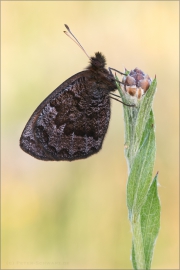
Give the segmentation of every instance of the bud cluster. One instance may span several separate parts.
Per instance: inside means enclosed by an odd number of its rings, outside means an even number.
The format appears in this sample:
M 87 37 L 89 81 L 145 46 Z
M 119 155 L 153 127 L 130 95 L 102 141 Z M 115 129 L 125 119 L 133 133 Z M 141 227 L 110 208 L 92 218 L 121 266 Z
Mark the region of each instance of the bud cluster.
M 130 71 L 130 72 L 126 77 L 125 75 L 122 81 L 124 84 L 124 90 L 130 94 L 130 95 L 135 97 L 139 99 L 145 94 L 152 82 L 149 76 L 139 69 L 137 68 L 133 69 L 135 70 Z

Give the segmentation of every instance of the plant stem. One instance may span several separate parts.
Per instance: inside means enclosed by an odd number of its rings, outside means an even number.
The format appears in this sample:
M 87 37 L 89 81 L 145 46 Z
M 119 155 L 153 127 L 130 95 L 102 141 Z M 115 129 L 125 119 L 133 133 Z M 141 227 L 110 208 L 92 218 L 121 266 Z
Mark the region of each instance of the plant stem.
M 150 269 L 155 241 L 157 237 L 160 226 L 160 204 L 157 189 L 157 174 L 152 181 L 153 169 L 154 165 L 156 148 L 155 139 L 155 132 L 154 130 L 155 126 L 152 108 L 152 104 L 157 84 L 156 79 L 154 79 L 145 95 L 140 100 L 136 100 L 136 107 L 131 107 L 123 106 L 124 112 L 125 134 L 125 155 L 127 160 L 128 168 L 127 197 L 127 203 L 132 234 L 132 263 L 134 269 Z M 133 102 L 131 97 L 119 87 L 118 89 L 124 103 L 131 103 Z
M 144 250 L 144 246 L 142 234 L 141 229 L 140 214 L 137 218 L 137 219 L 132 218 L 131 223 L 132 233 L 133 243 L 133 247 L 135 251 L 135 257 L 136 265 L 137 269 L 146 269 L 145 258 Z

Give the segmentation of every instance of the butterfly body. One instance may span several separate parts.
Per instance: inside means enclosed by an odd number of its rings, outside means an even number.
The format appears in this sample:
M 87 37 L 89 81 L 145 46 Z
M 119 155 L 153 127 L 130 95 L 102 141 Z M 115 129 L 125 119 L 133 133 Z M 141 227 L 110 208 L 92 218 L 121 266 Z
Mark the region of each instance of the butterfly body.
M 110 92 L 116 90 L 116 85 L 113 76 L 105 67 L 106 62 L 104 56 L 99 52 L 95 54 L 95 57 L 90 57 L 90 64 L 87 69 L 72 76 L 53 91 L 38 107 L 32 115 L 25 127 L 20 139 L 20 147 L 27 153 L 38 159 L 47 161 L 50 160 L 66 160 L 70 161 L 85 158 L 96 153 L 101 149 L 104 138 L 108 128 L 110 117 Z

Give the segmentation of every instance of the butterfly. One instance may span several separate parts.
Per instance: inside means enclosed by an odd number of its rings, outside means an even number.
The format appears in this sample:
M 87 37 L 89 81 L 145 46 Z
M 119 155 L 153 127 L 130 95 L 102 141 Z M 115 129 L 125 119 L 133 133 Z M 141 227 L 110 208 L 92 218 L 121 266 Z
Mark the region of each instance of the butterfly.
M 65 25 L 66 29 L 65 33 L 75 41 L 87 55 L 90 61 L 89 66 L 84 70 L 76 74 L 69 78 L 55 89 L 37 108 L 32 115 L 26 125 L 22 133 L 20 140 L 20 147 L 28 154 L 40 160 L 49 161 L 57 161 L 64 160 L 71 161 L 86 158 L 96 153 L 101 149 L 109 124 L 111 111 L 110 110 L 110 94 L 117 89 L 116 82 L 111 70 L 116 70 L 111 68 L 108 70 L 105 68 L 106 62 L 104 55 L 97 51 L 93 57 L 89 57 L 81 45 L 72 33 L 67 25 Z

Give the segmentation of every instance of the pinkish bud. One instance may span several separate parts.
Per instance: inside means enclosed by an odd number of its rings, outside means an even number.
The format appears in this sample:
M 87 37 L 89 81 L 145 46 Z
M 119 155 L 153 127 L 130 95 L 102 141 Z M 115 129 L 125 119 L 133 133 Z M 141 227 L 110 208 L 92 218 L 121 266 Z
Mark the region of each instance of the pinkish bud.
M 126 78 L 126 80 L 125 80 L 127 85 L 131 86 L 136 84 L 136 80 L 131 76 L 129 74 Z
M 138 83 L 138 86 L 142 88 L 144 91 L 145 93 L 147 91 L 149 87 L 151 82 L 147 79 L 142 79 L 144 80 L 140 80 Z

